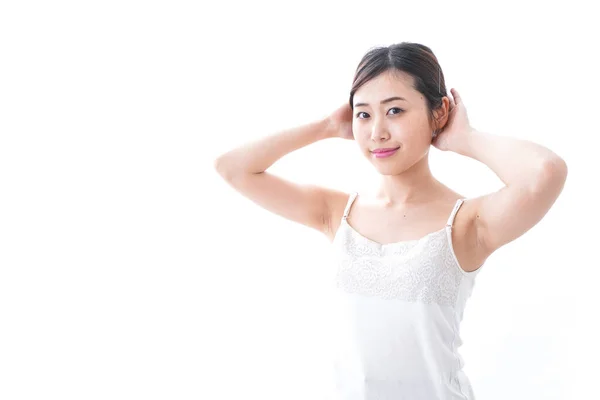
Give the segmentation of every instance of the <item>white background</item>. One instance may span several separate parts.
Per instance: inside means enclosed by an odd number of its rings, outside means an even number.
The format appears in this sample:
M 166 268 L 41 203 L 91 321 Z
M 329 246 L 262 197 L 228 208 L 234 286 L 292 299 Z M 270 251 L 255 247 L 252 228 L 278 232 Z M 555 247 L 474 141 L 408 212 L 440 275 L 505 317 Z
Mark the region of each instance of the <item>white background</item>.
M 564 191 L 546 217 L 532 231 L 493 254 L 478 277 L 463 320 L 461 354 L 478 399 L 588 399 L 597 395 L 599 242 L 600 219 L 597 206 L 599 73 L 596 15 L 585 2 L 410 2 L 393 1 L 245 2 L 151 1 L 55 2 L 4 1 L 0 7 L 0 399 L 333 399 L 328 349 L 328 297 L 333 284 L 328 242 L 323 235 L 263 210 L 228 186 L 214 171 L 213 160 L 222 153 L 253 139 L 326 116 L 348 99 L 353 73 L 362 55 L 371 47 L 413 40 L 430 46 L 439 59 L 449 88 L 456 87 L 462 95 L 472 124 L 481 130 L 531 140 L 549 147 L 565 159 L 570 171 Z M 331 138 L 289 154 L 269 170 L 298 182 L 312 182 L 348 191 L 371 190 L 379 177 L 351 141 Z M 434 176 L 467 197 L 499 189 L 501 181 L 482 163 L 433 148 L 429 159 Z

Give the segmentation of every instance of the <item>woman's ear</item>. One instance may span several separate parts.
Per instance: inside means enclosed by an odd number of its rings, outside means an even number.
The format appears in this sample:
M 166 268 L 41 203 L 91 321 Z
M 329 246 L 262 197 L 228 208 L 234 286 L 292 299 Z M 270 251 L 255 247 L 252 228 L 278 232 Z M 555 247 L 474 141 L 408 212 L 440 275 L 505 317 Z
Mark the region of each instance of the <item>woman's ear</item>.
M 440 107 L 439 107 L 434 111 L 435 123 L 435 130 L 441 131 L 448 122 L 450 113 L 450 102 L 447 96 L 442 97 L 442 103 Z

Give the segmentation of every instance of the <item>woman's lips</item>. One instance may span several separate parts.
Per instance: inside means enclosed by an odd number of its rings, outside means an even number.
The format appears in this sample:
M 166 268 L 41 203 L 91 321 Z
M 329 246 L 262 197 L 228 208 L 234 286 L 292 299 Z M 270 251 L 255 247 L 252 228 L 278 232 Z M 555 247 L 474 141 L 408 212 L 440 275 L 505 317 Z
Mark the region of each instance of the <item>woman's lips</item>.
M 388 157 L 394 154 L 398 149 L 398 148 L 390 150 L 384 151 L 382 151 L 372 152 L 375 157 L 380 158 Z

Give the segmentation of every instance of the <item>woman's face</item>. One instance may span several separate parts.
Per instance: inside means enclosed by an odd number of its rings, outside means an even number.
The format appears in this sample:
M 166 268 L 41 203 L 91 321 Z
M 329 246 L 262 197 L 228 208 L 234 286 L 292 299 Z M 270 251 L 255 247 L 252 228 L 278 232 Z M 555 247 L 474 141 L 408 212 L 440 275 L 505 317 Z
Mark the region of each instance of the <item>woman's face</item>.
M 419 92 L 413 88 L 411 76 L 405 73 L 396 71 L 392 72 L 388 71 L 367 82 L 356 91 L 353 100 L 354 106 L 352 124 L 354 137 L 362 152 L 366 156 L 379 172 L 385 175 L 395 175 L 407 170 L 424 157 L 428 153 L 432 139 L 432 130 L 428 118 L 428 111 L 425 97 Z M 387 157 L 377 157 L 374 150 L 384 148 L 399 149 Z

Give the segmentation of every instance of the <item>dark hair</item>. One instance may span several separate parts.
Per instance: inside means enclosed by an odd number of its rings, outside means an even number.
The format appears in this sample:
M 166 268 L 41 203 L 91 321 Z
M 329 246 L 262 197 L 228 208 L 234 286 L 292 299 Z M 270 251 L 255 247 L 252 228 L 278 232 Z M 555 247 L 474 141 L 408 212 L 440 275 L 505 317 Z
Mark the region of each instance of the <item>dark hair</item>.
M 442 105 L 442 98 L 447 95 L 444 77 L 437 59 L 430 48 L 422 44 L 407 42 L 402 42 L 385 47 L 378 47 L 370 49 L 363 57 L 358 66 L 354 77 L 349 100 L 352 110 L 354 95 L 358 89 L 370 80 L 389 70 L 407 73 L 413 77 L 415 89 L 425 96 L 428 108 L 428 117 L 431 124 L 434 118 L 434 111 Z

